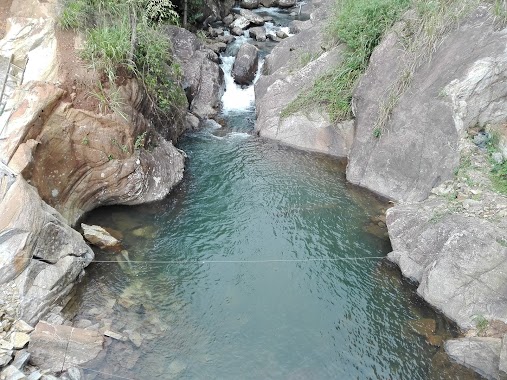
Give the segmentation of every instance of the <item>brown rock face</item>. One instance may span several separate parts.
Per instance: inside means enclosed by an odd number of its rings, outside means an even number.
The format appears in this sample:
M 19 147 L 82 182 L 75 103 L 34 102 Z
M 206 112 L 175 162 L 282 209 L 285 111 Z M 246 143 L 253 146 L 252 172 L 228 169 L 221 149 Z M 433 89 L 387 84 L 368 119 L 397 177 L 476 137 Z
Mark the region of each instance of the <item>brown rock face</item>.
M 74 224 L 84 213 L 102 205 L 122 204 L 131 205 L 158 200 L 166 196 L 174 185 L 182 179 L 184 159 L 181 153 L 169 142 L 163 139 L 155 131 L 147 132 L 145 128 L 146 123 L 128 123 L 120 117 L 111 115 L 98 115 L 88 111 L 71 108 L 69 103 L 58 102 L 63 93 L 52 85 L 34 82 L 28 85 L 30 95 L 22 102 L 9 121 L 6 130 L 10 138 L 6 140 L 6 151 L 10 157 L 21 142 L 21 155 L 29 165 L 25 166 L 21 174 L 37 188 L 42 199 L 55 208 L 67 219 L 70 224 Z M 17 169 L 23 168 L 23 164 L 14 159 Z M 25 140 L 31 148 L 31 156 L 26 150 Z M 29 139 L 35 139 L 39 144 L 30 143 Z

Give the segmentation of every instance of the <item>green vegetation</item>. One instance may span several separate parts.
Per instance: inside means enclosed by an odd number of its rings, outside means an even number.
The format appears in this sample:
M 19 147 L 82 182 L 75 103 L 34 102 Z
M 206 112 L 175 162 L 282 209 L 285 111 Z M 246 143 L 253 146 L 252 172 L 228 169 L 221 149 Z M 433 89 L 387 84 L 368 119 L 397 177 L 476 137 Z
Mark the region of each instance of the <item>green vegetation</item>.
M 492 9 L 493 13 L 493 14 L 498 21 L 503 25 L 507 22 L 507 1 L 505 0 L 494 0 Z
M 498 133 L 494 132 L 491 135 L 491 139 L 487 142 L 487 147 L 492 167 L 490 175 L 493 185 L 496 191 L 503 194 L 507 194 L 507 160 L 503 159 L 500 162 L 494 159 L 494 155 L 500 155 L 501 153 L 499 148 L 500 144 L 500 137 Z
M 122 111 L 125 107 L 118 87 L 125 78 L 135 76 L 145 88 L 155 107 L 153 115 L 159 119 L 178 116 L 178 109 L 185 106 L 186 99 L 180 85 L 181 69 L 171 58 L 171 46 L 162 29 L 164 23 L 178 23 L 178 16 L 170 0 L 65 0 L 59 21 L 62 28 L 81 30 L 87 36 L 82 56 L 94 70 L 102 74 L 102 81 L 88 93 L 99 102 L 100 112 L 114 112 L 126 119 L 126 114 Z
M 337 4 L 336 15 L 330 29 L 333 38 L 336 38 L 345 43 L 347 47 L 342 63 L 331 72 L 318 79 L 311 90 L 302 94 L 282 112 L 282 116 L 287 116 L 301 109 L 308 110 L 317 105 L 324 106 L 328 111 L 332 119 L 337 121 L 346 119 L 351 116 L 351 103 L 352 91 L 359 77 L 366 69 L 370 56 L 387 29 L 391 27 L 408 5 L 411 0 L 339 0 Z
M 488 320 L 482 315 L 480 314 L 473 316 L 473 320 L 476 326 L 478 335 L 480 336 L 484 335 L 489 325 L 489 324 Z
M 403 30 L 398 30 L 400 46 L 406 55 L 398 80 L 387 90 L 381 101 L 378 118 L 372 128 L 373 137 L 379 138 L 383 135 L 389 118 L 401 95 L 410 85 L 414 71 L 422 63 L 430 59 L 444 33 L 455 26 L 478 0 L 337 0 L 337 4 L 335 16 L 329 28 L 330 37 L 344 43 L 346 48 L 341 64 L 330 72 L 318 79 L 310 90 L 303 93 L 282 111 L 282 118 L 300 110 L 307 111 L 317 106 L 325 107 L 333 121 L 346 120 L 352 116 L 351 100 L 353 90 L 361 74 L 366 70 L 371 54 L 383 36 L 408 9 L 413 9 L 412 13 L 404 18 Z
M 146 136 L 147 132 L 146 131 L 139 135 L 138 135 L 135 141 L 134 148 L 136 150 L 138 150 L 144 147 L 145 145 L 146 140 Z

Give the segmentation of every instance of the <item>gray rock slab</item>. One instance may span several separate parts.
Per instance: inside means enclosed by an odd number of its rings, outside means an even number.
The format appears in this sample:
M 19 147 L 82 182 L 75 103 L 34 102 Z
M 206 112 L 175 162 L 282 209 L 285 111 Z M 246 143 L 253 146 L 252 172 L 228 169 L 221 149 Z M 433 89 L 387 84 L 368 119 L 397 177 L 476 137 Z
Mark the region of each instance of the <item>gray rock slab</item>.
M 481 315 L 488 320 L 499 320 L 503 321 L 507 319 L 507 249 L 497 241 L 505 234 L 502 226 L 480 218 L 453 213 L 448 210 L 446 201 L 440 198 L 435 198 L 419 203 L 401 204 L 389 209 L 386 220 L 393 251 L 388 257 L 399 265 L 403 275 L 419 283 L 417 291 L 425 300 L 448 316 L 464 329 L 475 327 L 474 317 Z
M 507 73 L 507 58 L 505 54 L 507 33 L 494 27 L 494 21 L 486 7 L 480 6 L 456 29 L 447 33 L 429 61 L 425 60 L 414 71 L 410 83 L 400 96 L 386 123 L 382 128 L 380 137 L 375 137 L 373 129 L 384 111 L 392 89 L 398 86 L 414 58 L 402 48 L 400 38 L 406 25 L 401 23 L 383 39 L 372 54 L 368 68 L 360 80 L 353 95 L 353 103 L 356 119 L 356 129 L 347 169 L 347 179 L 353 183 L 369 189 L 390 199 L 401 201 L 420 201 L 426 199 L 432 188 L 453 177 L 453 173 L 459 162 L 459 140 L 464 129 L 479 124 L 504 122 L 507 103 L 498 101 L 507 95 L 507 87 L 499 85 Z
M 473 338 L 467 338 L 455 339 L 447 341 L 444 346 L 446 352 L 452 360 L 467 367 L 472 369 L 481 375 L 488 379 L 499 379 L 499 364 L 501 345 L 501 339 L 497 338 L 483 338 L 475 337 Z
M 53 325 L 40 321 L 31 336 L 31 341 L 28 350 L 32 355 L 31 362 L 35 365 L 44 370 L 50 370 L 54 372 L 59 372 L 70 368 L 77 365 L 81 365 L 95 358 L 103 348 L 104 337 L 96 331 L 92 330 L 85 330 L 69 326 Z

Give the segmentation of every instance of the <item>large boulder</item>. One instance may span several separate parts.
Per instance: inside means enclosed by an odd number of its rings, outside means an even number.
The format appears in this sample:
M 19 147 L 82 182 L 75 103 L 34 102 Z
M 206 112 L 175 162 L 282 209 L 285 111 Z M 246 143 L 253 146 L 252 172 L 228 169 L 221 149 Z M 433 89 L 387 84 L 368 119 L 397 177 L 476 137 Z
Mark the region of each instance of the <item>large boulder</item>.
M 393 91 L 402 83 L 415 59 L 410 52 L 400 48 L 403 44 L 402 37 L 411 22 L 400 24 L 392 33 L 388 34 L 374 52 L 367 70 L 361 79 L 354 93 L 353 103 L 356 117 L 356 126 L 354 142 L 349 157 L 346 177 L 350 182 L 365 187 L 393 200 L 418 201 L 425 199 L 433 187 L 452 177 L 459 160 L 459 141 L 463 130 L 477 124 L 504 122 L 507 114 L 507 103 L 500 100 L 507 96 L 507 87 L 500 85 L 507 72 L 507 57 L 505 53 L 507 34 L 495 27 L 494 20 L 484 7 L 480 7 L 456 29 L 445 36 L 430 60 L 425 61 L 413 71 L 411 83 L 399 96 L 396 104 L 385 123 L 375 134 L 373 128 L 378 121 L 386 120 L 382 117 Z M 470 50 L 470 41 L 474 41 L 474 48 Z
M 251 23 L 246 17 L 242 16 L 240 16 L 231 23 L 230 28 L 232 31 L 239 30 L 242 32 L 239 33 L 235 32 L 232 34 L 241 35 L 243 30 L 249 27 Z
M 0 208 L 2 212 L 0 219 L 0 285 L 0 291 L 3 295 L 3 299 L 18 305 L 17 315 L 32 324 L 45 314 L 53 303 L 66 295 L 72 287 L 75 280 L 83 273 L 83 269 L 92 261 L 93 253 L 79 234 L 68 226 L 62 216 L 40 199 L 35 188 L 31 186 L 20 176 L 14 174 L 0 163 Z
M 244 43 L 239 49 L 234 62 L 232 70 L 232 75 L 236 83 L 244 85 L 248 85 L 252 83 L 254 79 L 257 72 L 258 66 L 258 49 L 254 46 L 248 43 Z
M 28 350 L 31 354 L 31 362 L 43 370 L 48 370 L 54 372 L 59 372 L 67 370 L 72 367 L 82 365 L 91 360 L 96 358 L 103 348 L 104 338 L 97 330 L 87 330 L 70 326 L 60 325 L 54 325 L 40 320 L 31 336 L 31 341 Z
M 260 0 L 260 4 L 264 7 L 277 7 L 278 5 L 278 0 Z
M 487 212 L 492 217 L 484 218 L 455 212 L 471 202 L 465 199 L 462 203 L 449 204 L 444 197 L 433 197 L 421 203 L 398 205 L 388 210 L 386 219 L 393 250 L 388 257 L 400 266 L 402 273 L 407 277 L 419 283 L 417 291 L 425 300 L 438 309 L 464 329 L 475 327 L 475 320 L 479 314 L 488 320 L 507 320 L 507 304 L 502 295 L 507 292 L 507 250 L 504 239 L 507 222 L 499 216 L 507 207 L 507 198 L 491 194 L 487 194 L 490 205 L 486 206 Z
M 250 9 L 254 9 L 259 7 L 259 0 L 241 0 L 240 2 L 240 6 L 243 8 Z
M 169 142 L 163 139 L 155 132 L 144 129 L 142 124 L 128 123 L 120 117 L 98 115 L 92 112 L 73 108 L 67 103 L 55 100 L 48 103 L 47 99 L 56 99 L 60 93 L 53 85 L 31 81 L 22 89 L 33 96 L 26 96 L 11 116 L 4 133 L 9 138 L 0 142 L 0 146 L 5 144 L 7 151 L 6 158 L 10 159 L 11 153 L 18 144 L 21 149 L 32 140 L 38 141 L 32 147 L 30 154 L 23 152 L 23 156 L 28 157 L 26 165 L 22 170 L 23 176 L 35 186 L 43 200 L 58 210 L 73 225 L 84 213 L 102 205 L 124 204 L 133 205 L 163 199 L 182 178 L 184 161 L 182 154 Z
M 325 31 L 330 3 L 325 3 L 312 13 L 312 19 L 306 23 L 307 28 L 300 33 L 279 43 L 265 59 L 262 75 L 256 83 L 255 88 L 257 115 L 256 131 L 260 136 L 276 140 L 301 149 L 320 152 L 340 157 L 346 157 L 352 142 L 353 132 L 353 124 L 351 120 L 340 123 L 336 123 L 331 120 L 325 110 L 315 109 L 310 112 L 298 112 L 284 117 L 280 116 L 282 111 L 303 92 L 311 87 L 316 79 L 326 72 L 334 68 L 341 60 L 341 45 L 325 52 L 321 46 L 325 46 Z
M 241 9 L 240 11 L 240 15 L 247 19 L 251 24 L 256 25 L 263 25 L 265 21 L 263 17 L 249 10 L 245 9 Z
M 251 28 L 248 30 L 249 34 L 250 37 L 255 39 L 257 41 L 261 41 L 259 42 L 266 41 L 267 37 L 266 36 L 266 31 L 264 27 L 260 26 L 259 27 L 255 27 Z
M 201 119 L 203 119 L 217 115 L 220 104 L 220 100 L 224 90 L 224 75 L 222 70 L 217 63 L 216 54 L 212 51 L 206 48 L 198 38 L 192 33 L 183 28 L 169 25 L 166 29 L 168 35 L 172 42 L 174 56 L 181 65 L 184 78 L 184 87 L 190 106 L 190 111 Z
M 450 340 L 445 343 L 445 350 L 452 360 L 474 370 L 486 379 L 500 379 L 499 367 L 500 359 L 500 354 L 502 343 L 502 339 L 498 338 L 488 338 L 475 337 L 471 338 L 463 338 Z

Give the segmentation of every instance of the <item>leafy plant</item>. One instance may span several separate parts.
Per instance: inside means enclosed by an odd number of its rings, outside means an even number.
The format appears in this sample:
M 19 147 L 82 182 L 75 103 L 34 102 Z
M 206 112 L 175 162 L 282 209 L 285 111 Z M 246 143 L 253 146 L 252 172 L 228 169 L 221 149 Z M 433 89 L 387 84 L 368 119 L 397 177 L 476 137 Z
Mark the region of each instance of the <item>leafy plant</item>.
M 87 145 L 89 144 L 89 140 L 88 136 L 84 136 L 86 137 L 83 137 L 82 142 L 83 145 Z
M 489 323 L 487 319 L 481 314 L 478 314 L 473 317 L 473 320 L 475 324 L 477 329 L 478 335 L 484 335 L 489 325 Z
M 495 190 L 503 194 L 507 194 L 507 160 L 503 160 L 500 162 L 498 162 L 492 157 L 496 154 L 500 152 L 499 148 L 500 142 L 500 137 L 497 132 L 493 132 L 490 139 L 487 143 L 487 149 L 490 157 L 491 169 L 490 177 L 493 184 Z
M 146 137 L 147 133 L 146 131 L 139 135 L 138 135 L 135 141 L 134 148 L 136 150 L 138 150 L 144 147 L 146 141 Z

